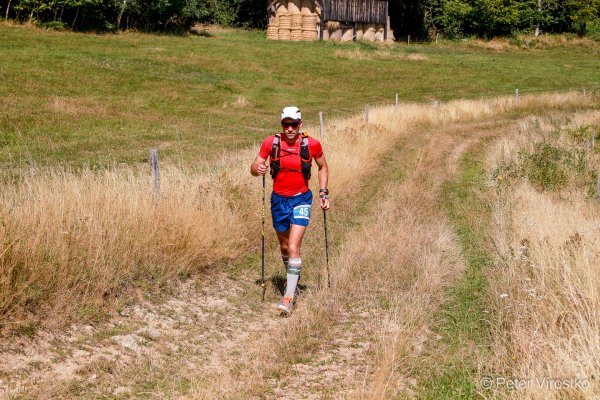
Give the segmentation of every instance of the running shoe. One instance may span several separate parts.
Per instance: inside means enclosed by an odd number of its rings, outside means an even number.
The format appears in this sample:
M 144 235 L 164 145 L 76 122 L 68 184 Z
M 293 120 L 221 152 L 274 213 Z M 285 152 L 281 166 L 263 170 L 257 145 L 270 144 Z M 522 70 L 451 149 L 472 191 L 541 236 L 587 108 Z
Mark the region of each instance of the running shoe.
M 293 304 L 293 298 L 291 297 L 283 297 L 281 304 L 278 305 L 278 309 L 287 316 L 291 315 Z

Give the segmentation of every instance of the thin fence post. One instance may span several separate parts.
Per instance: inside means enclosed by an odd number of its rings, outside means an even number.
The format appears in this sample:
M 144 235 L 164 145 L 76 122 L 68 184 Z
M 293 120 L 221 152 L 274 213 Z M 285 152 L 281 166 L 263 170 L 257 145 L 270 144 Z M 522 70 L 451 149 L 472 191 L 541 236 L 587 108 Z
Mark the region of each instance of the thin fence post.
M 438 109 L 439 107 L 439 102 L 436 98 L 433 103 L 433 107 L 434 109 Z
M 395 101 L 395 109 L 396 113 L 398 111 L 399 101 L 398 95 L 396 92 Z
M 596 198 L 599 199 L 600 199 L 600 172 L 599 170 L 598 175 L 597 190 L 596 194 Z
M 323 113 L 321 112 L 319 112 L 319 116 L 320 132 L 320 138 L 323 139 L 324 139 L 325 133 L 323 123 Z
M 408 34 L 407 43 L 409 46 L 410 44 L 410 40 L 411 36 L 409 35 Z
M 515 90 L 515 100 L 518 105 L 519 102 L 519 90 L 517 87 Z
M 150 149 L 150 156 L 151 176 L 153 181 L 154 193 L 157 196 L 160 192 L 160 173 L 159 164 L 158 153 L 157 149 Z
M 595 148 L 596 134 L 596 127 L 594 124 L 592 127 L 592 141 L 591 146 L 593 150 Z
M 368 124 L 369 114 L 369 108 L 368 104 L 365 104 L 365 123 Z

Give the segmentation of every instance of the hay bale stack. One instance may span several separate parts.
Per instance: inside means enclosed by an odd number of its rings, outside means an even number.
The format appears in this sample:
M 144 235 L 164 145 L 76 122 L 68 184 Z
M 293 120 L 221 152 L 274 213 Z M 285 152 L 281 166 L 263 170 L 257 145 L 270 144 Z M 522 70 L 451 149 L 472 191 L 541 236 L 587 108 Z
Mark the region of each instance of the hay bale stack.
M 282 0 L 277 2 L 276 2 L 275 6 L 276 10 L 276 14 L 286 14 L 287 12 L 287 2 L 286 0 Z
M 291 14 L 290 17 L 291 29 L 302 29 L 303 21 L 303 15 L 298 13 L 299 14 Z
M 302 32 L 302 40 L 309 41 L 314 41 L 318 39 L 318 31 L 313 29 L 307 30 L 303 29 Z
M 318 27 L 318 16 L 314 14 L 310 14 L 312 15 L 303 15 L 302 22 L 302 29 L 305 30 L 313 30 L 317 31 Z
M 335 31 L 341 28 L 341 26 L 340 22 L 336 21 L 327 21 L 326 28 L 330 33 Z
M 280 13 L 277 18 L 278 20 L 278 39 L 281 40 L 290 40 L 291 33 L 291 29 L 290 16 L 287 14 Z
M 342 36 L 343 34 L 342 29 L 339 29 L 332 31 L 329 36 L 329 40 L 337 42 L 337 41 L 341 41 Z
M 287 6 L 287 12 L 290 14 L 301 14 L 302 0 L 289 0 Z
M 290 39 L 292 41 L 301 41 L 302 39 L 302 30 L 300 29 L 293 29 L 291 30 Z
M 302 36 L 304 40 L 312 41 L 318 39 L 318 25 L 317 27 L 318 16 L 315 14 L 308 15 L 304 14 L 302 20 Z
M 276 19 L 268 26 L 267 31 L 267 39 L 274 40 L 278 40 L 279 38 L 279 26 Z
M 302 14 L 298 13 L 295 13 L 290 15 L 290 21 L 291 29 L 290 40 L 294 41 L 298 41 L 302 40 Z
M 363 35 L 363 40 L 366 41 L 374 42 L 375 38 L 376 31 L 374 26 L 372 24 L 368 24 L 365 28 L 366 28 Z
M 277 15 L 277 19 L 279 27 L 285 29 L 290 29 L 291 25 L 290 15 L 282 13 Z
M 303 30 L 302 33 L 302 40 L 307 41 L 316 41 L 318 38 L 318 32 L 316 31 L 307 31 Z
M 377 30 L 375 36 L 375 41 L 378 42 L 383 42 L 384 40 L 384 30 L 383 26 L 379 25 L 377 25 L 376 28 Z
M 387 43 L 393 43 L 395 39 L 394 32 L 393 30 L 388 30 L 387 39 Z
M 291 31 L 288 29 L 283 29 L 279 28 L 278 33 L 278 40 L 289 41 L 291 37 Z
M 353 41 L 353 28 L 344 28 L 343 31 L 342 35 L 340 40 L 343 42 Z
M 363 24 L 357 24 L 356 36 L 356 40 L 358 41 L 363 40 L 364 30 Z
M 314 13 L 315 11 L 315 5 L 313 0 L 302 0 L 301 5 L 301 13 L 304 15 L 310 15 Z
M 316 27 L 318 23 L 318 16 L 315 14 L 311 14 L 309 15 L 302 15 L 302 25 L 308 29 L 308 27 Z

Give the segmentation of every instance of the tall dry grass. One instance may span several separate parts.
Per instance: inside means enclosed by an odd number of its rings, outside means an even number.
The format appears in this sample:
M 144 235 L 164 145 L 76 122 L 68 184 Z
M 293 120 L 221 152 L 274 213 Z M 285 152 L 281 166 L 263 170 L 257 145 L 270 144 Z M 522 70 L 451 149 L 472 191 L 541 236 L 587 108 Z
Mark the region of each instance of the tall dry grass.
M 466 45 L 498 51 L 505 51 L 519 49 L 541 49 L 561 47 L 577 47 L 598 48 L 600 45 L 597 41 L 588 37 L 580 37 L 568 34 L 558 35 L 543 34 L 536 37 L 535 35 L 519 35 L 514 38 L 494 38 L 490 40 L 482 40 L 478 39 L 466 42 Z
M 418 129 L 459 119 L 476 119 L 480 117 L 479 109 L 488 112 L 476 102 L 456 101 L 439 110 L 421 104 L 402 104 L 398 112 L 392 107 L 373 108 L 370 112 L 368 126 L 361 116 L 344 120 L 333 120 L 327 125 L 325 147 L 331 170 L 334 221 L 330 238 L 344 238 L 331 261 L 332 289 L 312 290 L 308 296 L 301 296 L 293 317 L 265 343 L 266 338 L 260 338 L 248 363 L 252 370 L 242 373 L 252 376 L 252 382 L 264 382 L 265 376 L 276 375 L 286 381 L 297 374 L 293 367 L 315 357 L 318 352 L 343 339 L 373 341 L 373 371 L 368 371 L 368 380 L 353 370 L 347 370 L 333 386 L 323 388 L 322 396 L 330 395 L 335 398 L 373 395 L 373 399 L 403 392 L 409 386 L 402 377 L 410 371 L 397 364 L 402 358 L 416 354 L 414 337 L 425 339 L 428 320 L 443 296 L 443 288 L 461 268 L 451 229 L 441 218 L 442 211 L 435 204 L 436 194 L 444 180 L 443 165 L 435 165 L 445 147 L 425 136 L 417 136 Z M 205 380 L 194 379 L 192 398 L 245 397 L 257 389 L 245 381 L 235 381 L 226 373 L 222 373 L 208 386 Z M 311 233 L 302 247 L 314 248 L 323 246 L 323 236 Z M 302 387 L 286 386 L 284 395 L 291 398 L 307 396 Z M 397 174 L 401 167 L 395 163 L 405 164 L 411 174 L 405 181 Z M 323 261 L 303 258 L 307 268 L 317 268 Z M 264 356 L 264 348 L 273 348 L 275 358 Z M 414 150 L 423 147 L 432 154 L 429 158 Z M 403 156 L 385 161 L 385 156 L 401 152 Z
M 118 167 L 101 172 L 91 171 L 76 172 L 59 169 L 34 169 L 22 171 L 16 183 L 6 184 L 0 194 L 1 237 L 0 260 L 0 310 L 5 330 L 33 324 L 59 325 L 73 318 L 92 318 L 115 298 L 137 286 L 153 287 L 176 276 L 199 271 L 223 259 L 235 257 L 257 248 L 260 219 L 260 180 L 249 176 L 248 166 L 256 154 L 257 147 L 224 155 L 219 162 L 201 170 L 184 172 L 173 167 L 163 167 L 161 198 L 153 199 L 150 180 L 145 171 Z M 402 104 L 397 114 L 392 107 L 372 108 L 367 127 L 361 117 L 331 121 L 326 127 L 325 149 L 331 168 L 331 187 L 335 206 L 349 207 L 356 192 L 369 183 L 367 178 L 379 168 L 378 158 L 387 153 L 400 137 L 415 128 L 497 116 L 516 109 L 534 111 L 538 108 L 567 107 L 591 103 L 594 98 L 571 94 L 522 97 L 518 106 L 511 97 L 477 101 L 456 101 L 442 105 L 436 110 L 426 105 Z
M 54 315 L 45 322 L 63 323 L 67 316 L 94 317 L 104 304 L 136 284 L 156 286 L 166 283 L 168 279 L 200 270 L 222 258 L 237 256 L 249 247 L 250 225 L 247 221 L 257 206 L 258 189 L 242 179 L 239 173 L 226 170 L 198 175 L 184 174 L 173 168 L 163 169 L 160 198 L 154 197 L 149 176 L 126 169 L 113 169 L 100 172 L 32 169 L 24 172 L 18 183 L 4 188 L 0 196 L 2 250 L 0 254 L 0 311 L 5 321 L 30 323 L 42 316 Z M 255 194 L 242 199 L 242 193 Z
M 343 121 L 336 121 L 329 127 L 327 148 L 332 152 L 333 181 L 342 189 L 357 187 L 356 173 L 368 171 L 369 180 L 361 184 L 369 195 L 354 193 L 340 199 L 334 192 L 334 212 L 339 213 L 339 201 L 347 213 L 339 223 L 346 225 L 333 233 L 345 237 L 331 262 L 333 288 L 314 292 L 301 300 L 292 320 L 285 325 L 268 346 L 276 349 L 276 360 L 264 358 L 258 371 L 272 369 L 285 376 L 286 381 L 298 373 L 292 366 L 326 362 L 328 352 L 336 352 L 335 343 L 350 338 L 371 343 L 368 369 L 364 371 L 349 368 L 332 387 L 333 392 L 322 392 L 321 395 L 342 398 L 392 398 L 411 394 L 415 384 L 414 370 L 427 340 L 431 340 L 430 326 L 435 312 L 443 299 L 444 290 L 462 270 L 464 264 L 460 256 L 453 230 L 441 206 L 439 197 L 441 186 L 468 146 L 463 144 L 485 136 L 485 128 L 477 129 L 479 121 L 500 120 L 513 121 L 506 115 L 518 111 L 534 112 L 565 108 L 569 109 L 591 103 L 579 93 L 524 98 L 517 107 L 511 98 L 476 101 L 457 101 L 442 105 L 439 110 L 420 104 L 402 104 L 398 113 L 391 107 L 381 107 L 370 110 L 369 126 L 365 126 L 361 116 Z M 390 163 L 399 163 L 397 167 L 383 169 L 379 154 L 395 154 Z M 476 123 L 467 131 L 453 130 L 444 126 L 465 122 Z M 286 387 L 285 392 L 290 397 L 307 395 L 294 387 Z M 382 182 L 378 177 L 385 173 L 382 187 L 373 192 L 368 189 Z M 365 207 L 359 204 L 361 215 L 356 215 L 356 201 L 371 203 Z M 365 158 L 348 157 L 348 153 L 360 156 L 362 150 L 372 156 Z M 323 379 L 336 372 L 325 369 Z M 400 177 L 397 170 L 405 170 L 406 176 Z
M 600 254 L 597 247 L 600 242 L 600 208 L 597 201 L 590 198 L 587 189 L 576 184 L 577 177 L 569 177 L 570 184 L 558 192 L 537 190 L 525 177 L 508 175 L 495 180 L 496 193 L 493 210 L 496 227 L 493 238 L 497 250 L 498 264 L 490 277 L 490 298 L 498 317 L 493 331 L 495 359 L 483 361 L 488 365 L 482 367 L 495 375 L 530 380 L 531 384 L 520 390 L 508 390 L 504 387 L 496 387 L 495 395 L 502 397 L 530 399 L 575 398 L 599 398 L 600 346 Z M 574 114 L 569 121 L 532 118 L 499 140 L 489 152 L 489 166 L 501 174 L 505 171 L 522 169 L 522 155 L 536 152 L 535 143 L 545 143 L 569 151 L 576 149 L 585 151 L 586 164 L 595 171 L 600 170 L 600 152 L 589 149 L 589 140 L 574 140 L 567 130 L 600 122 L 600 114 L 596 112 Z M 569 384 L 589 385 L 566 390 L 556 390 L 558 383 L 543 383 L 543 378 L 565 380 Z

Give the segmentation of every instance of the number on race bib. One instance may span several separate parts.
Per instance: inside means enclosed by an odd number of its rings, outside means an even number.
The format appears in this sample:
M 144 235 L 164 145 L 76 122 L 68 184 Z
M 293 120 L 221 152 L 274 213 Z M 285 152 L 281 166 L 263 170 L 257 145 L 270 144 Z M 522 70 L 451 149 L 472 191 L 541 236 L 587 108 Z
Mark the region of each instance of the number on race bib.
M 297 218 L 309 219 L 310 217 L 310 210 L 311 210 L 309 205 L 301 205 L 303 206 L 298 206 L 294 208 L 294 216 Z

